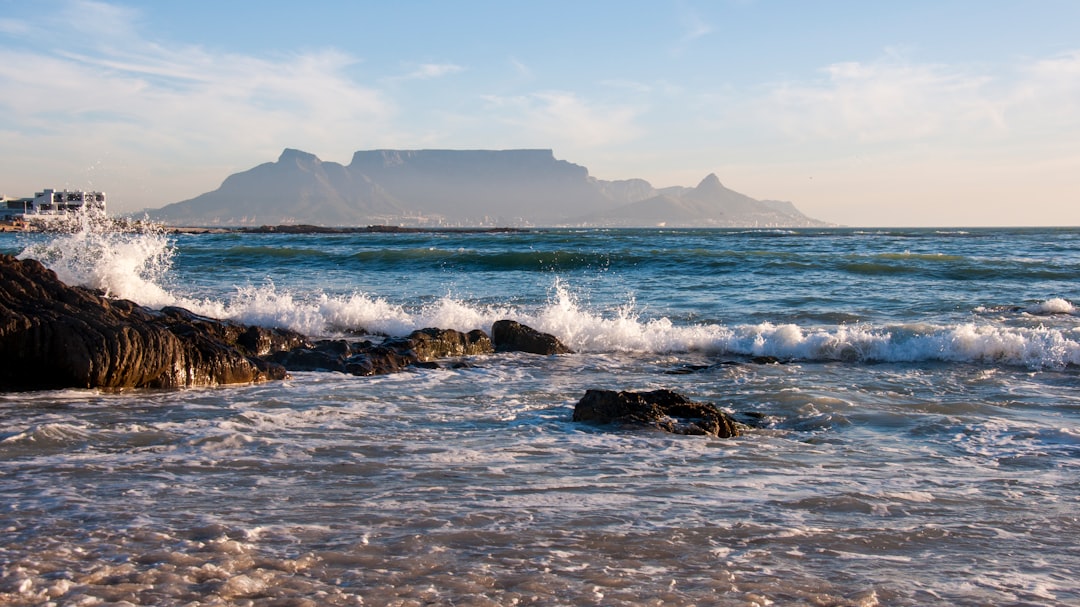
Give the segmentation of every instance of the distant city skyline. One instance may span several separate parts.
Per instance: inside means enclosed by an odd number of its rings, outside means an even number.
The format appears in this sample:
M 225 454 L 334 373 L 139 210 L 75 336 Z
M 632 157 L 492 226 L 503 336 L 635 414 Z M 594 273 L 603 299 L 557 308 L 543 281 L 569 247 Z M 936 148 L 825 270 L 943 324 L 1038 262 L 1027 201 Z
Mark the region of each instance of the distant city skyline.
M 758 199 L 787 200 L 815 219 L 851 226 L 1080 225 L 1080 41 L 1080 3 L 1062 0 L 1029 3 L 978 1 L 884 3 L 735 0 L 708 2 L 427 2 L 383 3 L 190 0 L 182 3 L 0 0 L 0 194 L 25 197 L 48 187 L 105 190 L 115 213 L 156 208 L 214 190 L 226 176 L 276 159 L 285 147 L 347 165 L 354 151 L 373 149 L 553 149 L 556 158 L 584 166 L 599 180 L 646 179 L 655 187 L 694 186 L 712 172 L 728 187 Z

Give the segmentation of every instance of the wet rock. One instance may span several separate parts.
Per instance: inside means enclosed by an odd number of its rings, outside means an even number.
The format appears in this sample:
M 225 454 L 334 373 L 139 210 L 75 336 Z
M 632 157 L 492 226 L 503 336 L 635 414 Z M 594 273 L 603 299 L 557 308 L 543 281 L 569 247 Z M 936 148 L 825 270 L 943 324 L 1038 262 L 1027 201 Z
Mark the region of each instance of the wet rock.
M 655 427 L 672 433 L 716 436 L 723 439 L 740 435 L 739 425 L 729 416 L 711 404 L 692 401 L 681 394 L 664 389 L 647 392 L 636 392 L 589 389 L 575 407 L 572 420 L 602 424 L 629 424 Z
M 555 336 L 540 332 L 532 328 L 512 320 L 499 320 L 494 323 L 492 329 L 492 340 L 496 352 L 524 352 L 543 355 L 564 354 L 569 354 L 574 352 L 560 342 Z
M 352 353 L 347 342 L 343 340 L 338 340 L 345 346 L 344 350 L 337 346 L 337 342 L 323 341 L 317 341 L 309 346 L 303 346 L 282 352 L 274 352 L 267 357 L 269 361 L 280 364 L 289 370 L 324 370 L 324 372 L 338 372 L 345 373 L 345 362 Z
M 390 345 L 401 351 L 410 351 L 414 353 L 418 361 L 427 362 L 442 358 L 469 356 L 490 353 L 494 351 L 492 341 L 487 334 L 479 330 L 475 330 L 465 333 L 449 329 L 427 328 L 411 332 L 406 338 L 385 341 L 383 345 Z
M 708 370 L 713 368 L 713 365 L 688 364 L 677 368 L 665 371 L 664 373 L 670 375 L 686 375 Z
M 286 329 L 253 326 L 201 316 L 183 308 L 171 306 L 160 309 L 163 321 L 177 335 L 193 335 L 202 334 L 235 347 L 249 357 L 264 357 L 276 353 L 310 345 L 309 338 L 299 333 Z
M 285 368 L 250 356 L 248 348 L 237 343 L 241 339 L 258 349 L 277 340 L 246 326 L 207 319 L 178 308 L 156 312 L 125 300 L 111 300 L 84 288 L 67 286 L 39 262 L 0 254 L 0 390 L 25 390 L 67 388 L 185 387 L 249 382 L 285 378 Z M 300 343 L 302 336 L 280 334 L 281 343 Z
M 719 363 L 706 365 L 702 364 L 688 364 L 669 370 L 663 372 L 668 375 L 687 375 L 702 372 L 710 371 L 726 367 L 739 366 L 741 363 L 734 361 L 723 361 Z
M 361 376 L 380 375 L 399 372 L 411 368 L 439 368 L 435 360 L 440 359 L 491 353 L 493 349 L 490 338 L 483 331 L 475 330 L 467 333 L 446 329 L 427 328 L 415 331 L 405 337 L 387 339 L 376 345 L 370 341 L 350 342 L 343 340 L 325 340 L 291 350 L 273 354 L 270 359 L 281 364 L 291 371 L 337 371 Z

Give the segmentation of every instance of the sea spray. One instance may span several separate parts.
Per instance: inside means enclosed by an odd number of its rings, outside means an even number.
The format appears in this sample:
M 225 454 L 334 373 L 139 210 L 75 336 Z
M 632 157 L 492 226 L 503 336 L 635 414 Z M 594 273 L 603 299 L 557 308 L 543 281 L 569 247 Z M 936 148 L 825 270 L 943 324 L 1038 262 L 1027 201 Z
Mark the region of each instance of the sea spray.
M 162 228 L 149 223 L 119 223 L 85 212 L 77 212 L 64 224 L 64 230 L 52 234 L 51 238 L 28 245 L 18 257 L 37 259 L 57 273 L 58 277 L 66 283 L 100 290 L 110 297 L 129 299 L 151 307 L 158 307 L 174 304 L 177 299 L 159 284 L 168 275 L 175 252 Z

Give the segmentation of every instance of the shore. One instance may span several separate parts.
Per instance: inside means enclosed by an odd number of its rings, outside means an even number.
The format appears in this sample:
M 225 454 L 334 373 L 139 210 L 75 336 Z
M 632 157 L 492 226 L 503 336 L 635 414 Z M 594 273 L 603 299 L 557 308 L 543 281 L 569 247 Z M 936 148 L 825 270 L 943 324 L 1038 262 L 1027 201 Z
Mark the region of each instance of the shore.
M 352 234 L 375 233 L 456 233 L 460 234 L 479 233 L 522 233 L 530 231 L 523 228 L 502 227 L 478 228 L 461 227 L 457 228 L 436 228 L 383 225 L 340 227 L 322 226 L 306 224 L 289 224 L 287 225 L 269 225 L 246 227 L 182 226 L 157 225 L 166 233 L 183 234 L 217 234 L 240 233 L 267 234 L 277 233 L 284 234 Z M 46 223 L 17 221 L 0 221 L 0 232 L 37 232 L 50 231 L 56 227 Z M 155 225 L 140 220 L 114 219 L 117 229 L 139 229 L 148 225 Z
M 505 227 L 479 228 L 432 228 L 380 225 L 349 227 L 334 227 L 303 224 L 250 227 L 197 227 L 165 226 L 165 231 L 170 233 L 185 234 L 209 234 L 242 233 L 267 234 L 275 233 L 286 234 L 350 234 L 373 233 L 451 233 L 460 234 L 493 233 L 526 233 L 528 229 Z

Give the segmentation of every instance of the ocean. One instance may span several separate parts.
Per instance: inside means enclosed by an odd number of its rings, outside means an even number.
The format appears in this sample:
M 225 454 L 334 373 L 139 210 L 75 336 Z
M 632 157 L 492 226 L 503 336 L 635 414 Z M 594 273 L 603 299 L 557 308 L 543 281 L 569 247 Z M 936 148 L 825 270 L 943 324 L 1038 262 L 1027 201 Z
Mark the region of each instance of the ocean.
M 539 229 L 516 233 L 218 234 L 116 233 L 90 230 L 64 234 L 0 234 L 0 251 L 43 260 L 64 279 L 150 306 L 181 305 L 201 314 L 325 336 L 401 335 L 427 326 L 471 331 L 507 317 L 554 335 L 577 352 L 569 355 L 496 354 L 469 358 L 467 364 L 371 377 L 296 371 L 287 381 L 187 390 L 66 390 L 0 394 L 0 602 L 6 605 L 821 605 L 1080 605 L 1080 260 L 1078 229 L 835 229 L 794 230 Z M 590 388 L 620 390 L 671 389 L 755 423 L 741 437 L 722 439 L 574 423 L 573 406 Z

